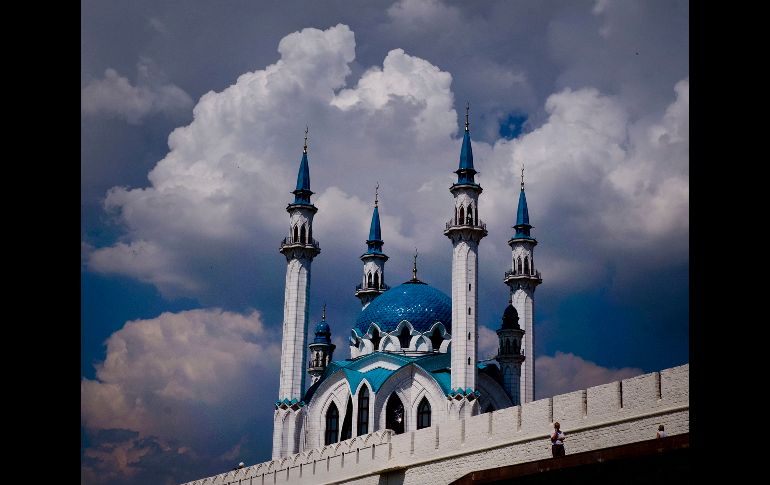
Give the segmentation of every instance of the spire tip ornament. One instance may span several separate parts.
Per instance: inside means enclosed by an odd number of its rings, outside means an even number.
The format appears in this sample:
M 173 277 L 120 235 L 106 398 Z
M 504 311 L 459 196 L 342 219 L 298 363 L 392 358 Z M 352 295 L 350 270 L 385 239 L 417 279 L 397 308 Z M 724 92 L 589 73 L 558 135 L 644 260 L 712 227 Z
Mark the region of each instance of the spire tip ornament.
M 469 130 L 469 102 L 466 102 L 466 106 L 465 123 L 465 131 L 468 132 Z
M 379 182 L 377 182 L 375 190 L 375 207 L 378 207 L 378 196 Z
M 303 153 L 307 154 L 307 150 L 308 146 L 307 144 L 308 136 L 308 126 L 306 125 L 305 135 L 304 138 Z

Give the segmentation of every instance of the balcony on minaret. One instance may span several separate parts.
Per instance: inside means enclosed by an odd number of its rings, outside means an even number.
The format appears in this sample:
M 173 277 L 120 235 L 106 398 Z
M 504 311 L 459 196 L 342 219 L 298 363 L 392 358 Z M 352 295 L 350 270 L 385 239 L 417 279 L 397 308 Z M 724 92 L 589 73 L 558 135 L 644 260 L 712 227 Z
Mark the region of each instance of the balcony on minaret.
M 387 284 L 381 283 L 377 285 L 373 283 L 372 284 L 366 283 L 368 284 L 359 284 L 355 286 L 356 295 L 362 292 L 373 291 L 379 292 L 388 290 L 391 288 Z
M 280 246 L 281 249 L 286 248 L 299 248 L 316 249 L 320 249 L 319 242 L 312 238 L 304 237 L 306 238 L 299 237 L 295 238 L 290 236 L 283 239 Z
M 451 229 L 474 229 L 481 230 L 486 232 L 486 225 L 483 221 L 479 220 L 475 220 L 467 216 L 464 221 L 457 221 L 453 218 L 446 222 L 446 226 L 445 228 L 447 231 Z
M 518 270 L 515 268 L 505 272 L 504 281 L 505 282 L 520 280 L 534 280 L 538 282 L 538 284 L 543 282 L 542 281 L 541 275 L 540 271 L 535 271 L 534 269 L 527 271 Z

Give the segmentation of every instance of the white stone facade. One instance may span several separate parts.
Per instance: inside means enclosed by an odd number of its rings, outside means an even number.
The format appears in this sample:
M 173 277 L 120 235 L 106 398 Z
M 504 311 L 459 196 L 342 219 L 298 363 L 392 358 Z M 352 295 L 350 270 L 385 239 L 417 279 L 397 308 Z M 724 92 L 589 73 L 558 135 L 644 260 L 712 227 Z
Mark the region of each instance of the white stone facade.
M 331 445 L 313 448 L 300 453 L 207 478 L 189 482 L 189 485 L 329 484 L 334 483 L 379 485 L 388 482 L 388 474 L 397 474 L 398 484 L 449 483 L 473 471 L 527 462 L 551 457 L 549 434 L 552 429 L 552 422 L 558 420 L 566 434 L 565 448 L 568 454 L 654 439 L 658 424 L 664 424 L 670 436 L 689 432 L 689 364 L 581 390 L 455 421 L 446 421 L 421 430 L 408 430 L 399 436 L 386 429 Z

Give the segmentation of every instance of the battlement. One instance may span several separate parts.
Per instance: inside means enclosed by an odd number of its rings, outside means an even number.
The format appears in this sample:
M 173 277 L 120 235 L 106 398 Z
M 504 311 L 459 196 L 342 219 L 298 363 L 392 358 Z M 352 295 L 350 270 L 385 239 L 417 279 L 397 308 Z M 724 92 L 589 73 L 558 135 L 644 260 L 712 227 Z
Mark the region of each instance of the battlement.
M 307 484 L 356 482 L 378 484 L 380 475 L 395 474 L 405 483 L 448 483 L 472 471 L 551 457 L 549 436 L 553 421 L 559 421 L 566 434 L 565 449 L 568 454 L 651 439 L 655 437 L 658 424 L 664 424 L 669 435 L 689 433 L 689 363 L 677 367 L 551 397 L 457 421 L 441 423 L 416 431 L 395 435 L 389 430 L 383 430 L 279 459 L 191 482 L 186 485 L 290 483 Z

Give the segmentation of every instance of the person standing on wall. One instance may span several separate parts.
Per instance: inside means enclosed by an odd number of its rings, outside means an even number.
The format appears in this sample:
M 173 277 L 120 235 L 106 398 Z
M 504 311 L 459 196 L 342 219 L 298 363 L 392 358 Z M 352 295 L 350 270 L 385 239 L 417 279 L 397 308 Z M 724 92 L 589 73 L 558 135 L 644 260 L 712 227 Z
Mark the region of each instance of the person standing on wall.
M 664 426 L 662 423 L 660 426 L 659 424 L 658 430 L 656 433 L 656 437 L 657 439 L 664 438 L 668 435 L 666 433 L 664 430 Z
M 553 423 L 554 429 L 550 436 L 552 445 L 552 453 L 553 457 L 565 456 L 565 451 L 563 441 L 565 439 L 565 435 L 560 429 L 560 424 L 558 421 Z

